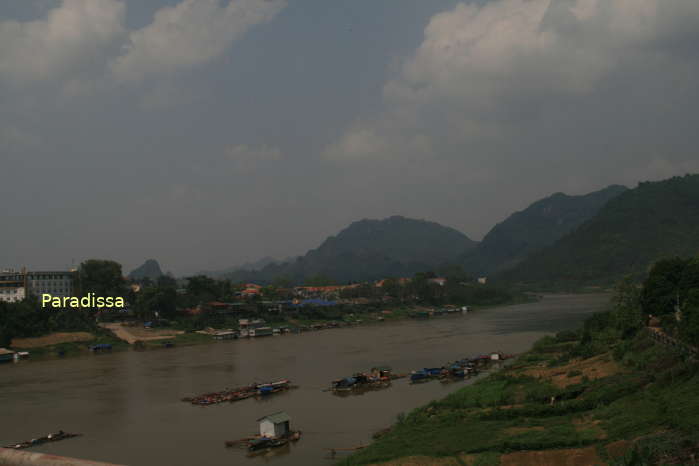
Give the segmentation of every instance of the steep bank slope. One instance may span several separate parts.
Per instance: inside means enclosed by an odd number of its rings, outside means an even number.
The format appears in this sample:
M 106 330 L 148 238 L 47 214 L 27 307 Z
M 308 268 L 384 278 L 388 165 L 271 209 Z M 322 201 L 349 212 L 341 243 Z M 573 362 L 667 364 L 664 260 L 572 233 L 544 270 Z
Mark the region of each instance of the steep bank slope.
M 520 465 L 661 464 L 690 464 L 690 458 L 699 451 L 699 399 L 695 395 L 699 389 L 699 370 L 696 361 L 687 361 L 683 355 L 655 342 L 643 330 L 632 339 L 622 340 L 606 330 L 610 325 L 609 320 L 597 318 L 587 322 L 585 332 L 567 332 L 543 339 L 513 365 L 455 393 L 414 411 L 394 425 L 391 430 L 367 448 L 342 461 L 342 465 L 386 464 L 391 465 Z

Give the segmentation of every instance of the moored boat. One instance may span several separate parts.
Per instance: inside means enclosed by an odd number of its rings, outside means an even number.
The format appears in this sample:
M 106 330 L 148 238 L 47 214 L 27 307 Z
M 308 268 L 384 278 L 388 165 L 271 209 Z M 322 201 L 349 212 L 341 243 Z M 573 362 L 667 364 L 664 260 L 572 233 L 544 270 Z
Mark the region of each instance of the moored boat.
M 54 442 L 71 438 L 77 437 L 83 434 L 67 433 L 62 431 L 62 430 L 56 433 L 49 434 L 46 436 L 35 439 L 33 439 L 15 444 L 5 446 L 4 448 L 13 449 L 24 449 L 33 447 L 41 445 L 47 443 Z

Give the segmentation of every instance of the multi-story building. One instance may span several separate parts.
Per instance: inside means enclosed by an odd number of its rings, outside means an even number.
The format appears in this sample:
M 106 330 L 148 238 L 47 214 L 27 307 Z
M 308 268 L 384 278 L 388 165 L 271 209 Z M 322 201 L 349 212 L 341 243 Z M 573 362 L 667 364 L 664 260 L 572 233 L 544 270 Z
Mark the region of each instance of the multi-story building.
M 21 301 L 26 297 L 25 277 L 23 273 L 10 270 L 0 271 L 0 301 L 11 302 Z
M 0 301 L 11 302 L 21 301 L 26 297 L 30 295 L 39 297 L 43 294 L 48 294 L 58 297 L 70 297 L 74 295 L 77 272 L 73 271 L 27 271 L 23 269 L 22 271 L 7 270 L 0 272 Z
M 30 271 L 26 273 L 26 288 L 29 295 L 40 296 L 43 294 L 49 294 L 56 297 L 68 297 L 73 296 L 76 272 L 70 271 Z

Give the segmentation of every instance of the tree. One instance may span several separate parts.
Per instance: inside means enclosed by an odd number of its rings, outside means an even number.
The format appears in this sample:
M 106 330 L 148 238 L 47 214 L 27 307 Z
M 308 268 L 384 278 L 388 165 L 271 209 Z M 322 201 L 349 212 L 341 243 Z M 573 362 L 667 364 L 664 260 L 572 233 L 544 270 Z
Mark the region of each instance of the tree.
M 317 274 L 312 276 L 305 278 L 304 283 L 307 286 L 325 286 L 336 285 L 335 281 L 331 278 L 323 274 Z
M 168 286 L 159 287 L 153 286 L 142 289 L 138 294 L 135 309 L 137 316 L 143 320 L 147 320 L 155 317 L 155 312 L 158 312 L 159 317 L 166 318 L 172 318 L 176 310 L 176 291 L 174 287 Z
M 276 288 L 290 288 L 292 284 L 292 283 L 291 279 L 287 276 L 283 275 L 282 276 L 278 276 L 273 279 L 272 281 L 272 285 Z
M 679 290 L 680 300 L 683 302 L 688 299 L 692 290 L 699 289 L 699 257 L 695 257 L 687 262 L 686 265 L 682 271 L 681 277 L 679 281 Z
M 123 277 L 121 265 L 116 262 L 108 260 L 103 260 L 91 259 L 81 263 L 79 271 L 79 275 L 80 289 L 82 294 L 93 293 L 97 296 L 106 297 L 124 297 L 126 290 L 126 283 Z
M 198 275 L 196 276 L 189 277 L 186 289 L 187 290 L 187 294 L 194 298 L 195 302 L 204 302 L 218 299 L 221 294 L 221 290 L 219 285 L 216 280 L 213 279 L 204 275 Z
M 675 258 L 657 261 L 651 269 L 647 278 L 644 283 L 640 299 L 644 314 L 661 315 L 673 312 L 674 308 L 680 288 L 683 273 L 689 262 L 676 256 Z
M 640 329 L 643 324 L 642 314 L 640 308 L 640 297 L 641 293 L 637 285 L 629 275 L 617 283 L 616 292 L 613 298 L 617 328 L 621 331 L 622 336 L 625 338 L 632 336 Z
M 681 333 L 684 339 L 691 344 L 695 346 L 699 345 L 699 288 L 695 288 L 690 291 L 685 304 L 682 310 Z

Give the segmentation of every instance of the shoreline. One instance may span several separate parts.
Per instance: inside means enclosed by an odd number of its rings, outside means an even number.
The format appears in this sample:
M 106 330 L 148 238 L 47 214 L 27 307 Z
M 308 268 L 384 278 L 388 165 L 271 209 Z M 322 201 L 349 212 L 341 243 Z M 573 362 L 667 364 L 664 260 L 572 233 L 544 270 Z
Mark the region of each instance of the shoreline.
M 662 445 L 682 456 L 682 442 L 693 442 L 696 423 L 690 413 L 699 411 L 695 395 L 699 380 L 694 371 L 699 368 L 698 362 L 684 358 L 676 348 L 653 341 L 651 332 L 640 330 L 631 340 L 609 340 L 603 328 L 590 330 L 587 324 L 584 329 L 592 332 L 592 343 L 587 341 L 582 328 L 541 338 L 528 350 L 501 368 L 448 395 L 417 408 L 387 428 L 367 446 L 338 462 L 339 466 L 406 466 L 418 464 L 429 466 L 474 465 L 565 464 L 578 465 L 596 464 L 631 465 L 635 455 L 652 455 L 652 449 Z
M 29 357 L 12 362 L 15 364 L 22 364 L 34 361 L 38 362 L 88 356 L 93 353 L 88 347 L 98 344 L 108 344 L 112 346 L 111 351 L 101 352 L 100 356 L 105 356 L 113 352 L 132 351 L 145 352 L 157 350 L 174 349 L 178 347 L 223 343 L 228 343 L 239 339 L 229 340 L 216 340 L 210 335 L 206 335 L 195 332 L 183 332 L 175 334 L 172 338 L 160 338 L 149 340 L 139 340 L 132 344 L 116 336 L 114 332 L 100 325 L 100 329 L 94 339 L 85 341 L 62 343 L 32 348 L 17 348 L 9 347 L 14 351 L 29 351 Z M 299 335 L 312 332 L 389 324 L 393 322 L 402 322 L 410 319 L 427 321 L 434 319 L 463 317 L 473 312 L 477 312 L 495 308 L 534 303 L 541 301 L 545 295 L 540 293 L 527 294 L 528 299 L 521 299 L 506 303 L 500 304 L 469 306 L 468 314 L 434 316 L 424 319 L 417 319 L 409 315 L 413 312 L 427 308 L 429 306 L 414 306 L 401 308 L 401 313 L 394 315 L 383 315 L 383 320 L 364 320 L 347 322 L 347 325 L 316 329 L 312 328 L 294 333 Z M 299 320 L 304 326 L 321 325 L 337 321 L 333 320 Z M 165 347 L 164 342 L 172 342 L 174 347 Z M 181 332 L 173 328 L 172 332 Z M 286 336 L 282 334 L 271 337 Z

